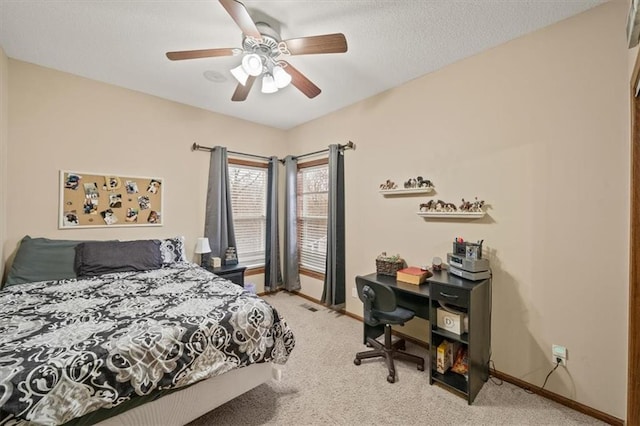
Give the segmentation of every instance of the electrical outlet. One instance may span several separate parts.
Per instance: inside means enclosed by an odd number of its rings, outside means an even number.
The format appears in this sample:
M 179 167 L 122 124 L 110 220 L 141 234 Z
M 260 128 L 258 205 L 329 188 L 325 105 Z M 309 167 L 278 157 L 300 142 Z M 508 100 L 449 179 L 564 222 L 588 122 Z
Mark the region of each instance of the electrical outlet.
M 354 298 L 358 298 L 357 288 L 353 287 L 355 288 L 352 288 L 352 297 Z
M 552 344 L 552 361 L 555 365 L 560 359 L 560 365 L 566 366 L 566 362 L 568 357 L 567 355 L 567 351 L 566 347 L 559 345 Z

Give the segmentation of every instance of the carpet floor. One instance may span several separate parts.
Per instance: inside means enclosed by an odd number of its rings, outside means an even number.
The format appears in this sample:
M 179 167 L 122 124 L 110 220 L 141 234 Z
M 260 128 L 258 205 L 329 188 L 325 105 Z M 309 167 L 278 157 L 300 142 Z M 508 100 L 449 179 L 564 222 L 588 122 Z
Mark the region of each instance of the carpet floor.
M 383 359 L 364 360 L 360 366 L 353 365 L 354 353 L 368 349 L 362 343 L 362 323 L 352 318 L 334 312 L 300 297 L 282 291 L 265 297 L 284 317 L 294 332 L 296 339 L 296 346 L 283 370 L 282 380 L 263 384 L 191 422 L 188 426 L 225 425 L 497 425 L 560 425 L 605 424 L 595 419 L 505 382 L 501 384 L 491 378 L 484 386 L 471 406 L 460 396 L 428 382 L 428 363 L 427 350 L 407 342 L 407 351 L 425 357 L 425 372 L 418 371 L 415 365 L 402 361 L 396 361 L 397 379 L 393 385 L 386 381 L 387 371 Z

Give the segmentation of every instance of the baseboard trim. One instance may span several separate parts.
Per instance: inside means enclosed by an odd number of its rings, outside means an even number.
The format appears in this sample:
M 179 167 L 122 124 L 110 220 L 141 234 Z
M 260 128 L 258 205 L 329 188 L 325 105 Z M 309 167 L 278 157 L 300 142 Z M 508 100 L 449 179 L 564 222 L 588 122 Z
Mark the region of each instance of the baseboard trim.
M 527 382 L 494 369 L 490 369 L 490 372 L 495 378 L 503 380 L 521 388 L 534 393 L 577 411 L 602 421 L 608 424 L 618 426 L 622 426 L 626 423 L 621 419 L 620 419 L 598 410 L 570 399 Z
M 534 393 L 572 409 L 602 421 L 608 424 L 618 426 L 624 426 L 625 422 L 621 419 L 615 417 L 603 412 L 565 397 L 532 384 L 494 369 L 490 369 L 490 373 L 497 378 Z M 429 343 L 419 340 L 415 338 L 393 330 L 393 334 L 424 348 L 429 348 Z M 327 307 L 327 305 L 314 298 L 296 291 L 289 291 L 280 289 L 266 294 L 272 294 L 278 291 L 285 291 L 303 298 L 322 306 Z M 364 322 L 362 317 L 349 312 L 342 308 L 339 313 L 359 321 Z

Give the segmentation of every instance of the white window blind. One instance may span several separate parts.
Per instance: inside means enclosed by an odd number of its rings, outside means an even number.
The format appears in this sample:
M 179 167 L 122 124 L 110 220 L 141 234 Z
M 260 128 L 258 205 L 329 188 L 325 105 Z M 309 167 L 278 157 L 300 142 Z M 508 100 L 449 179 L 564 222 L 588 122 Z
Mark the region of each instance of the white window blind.
M 328 165 L 324 164 L 319 166 L 303 167 L 298 171 L 297 188 L 297 205 L 298 221 L 297 225 L 298 241 L 300 252 L 300 267 L 318 272 L 325 273 L 327 234 L 328 194 Z
M 229 164 L 229 181 L 238 258 L 243 265 L 250 266 L 264 265 L 265 259 L 266 217 L 267 175 L 267 168 L 233 164 Z

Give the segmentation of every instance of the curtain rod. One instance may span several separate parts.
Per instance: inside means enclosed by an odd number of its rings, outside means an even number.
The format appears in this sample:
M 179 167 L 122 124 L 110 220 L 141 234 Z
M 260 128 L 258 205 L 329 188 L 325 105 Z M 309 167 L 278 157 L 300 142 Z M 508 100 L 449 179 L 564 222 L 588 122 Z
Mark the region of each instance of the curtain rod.
M 238 155 L 256 158 L 262 159 L 268 161 L 271 159 L 268 157 L 252 154 L 233 151 L 227 150 L 228 153 Z M 324 153 L 329 151 L 329 148 L 317 151 L 296 156 L 293 156 L 293 158 L 298 159 L 319 154 Z M 194 142 L 191 148 L 193 152 L 194 151 L 198 150 L 202 151 L 212 151 L 214 148 L 202 146 Z M 356 149 L 356 144 L 350 141 L 343 145 L 338 145 L 340 150 Z M 277 160 L 284 163 L 283 159 Z
M 227 153 L 232 154 L 262 159 L 266 161 L 270 161 L 270 158 L 268 157 L 252 154 L 239 152 L 228 150 L 227 149 Z M 200 150 L 201 151 L 209 151 L 209 152 L 213 150 L 213 148 L 209 147 L 202 146 L 196 143 L 193 143 L 192 148 L 191 146 L 192 151 Z
M 329 148 L 317 151 L 296 156 L 293 157 L 296 159 L 298 159 L 323 153 L 327 152 L 330 150 L 328 149 Z M 355 150 L 356 146 L 352 141 L 350 141 L 346 144 L 342 145 L 339 144 L 338 146 L 340 150 L 346 150 L 351 149 Z

